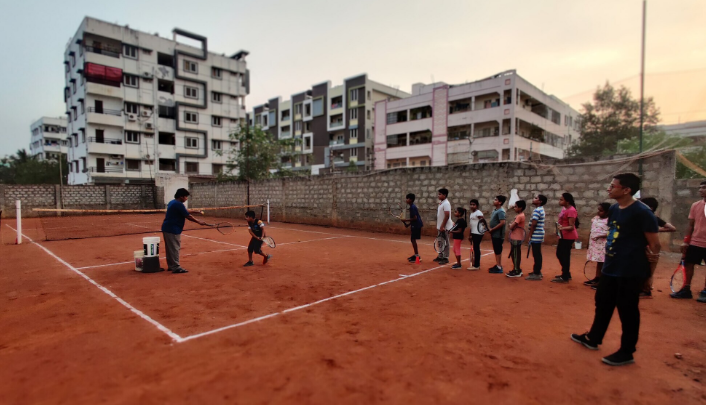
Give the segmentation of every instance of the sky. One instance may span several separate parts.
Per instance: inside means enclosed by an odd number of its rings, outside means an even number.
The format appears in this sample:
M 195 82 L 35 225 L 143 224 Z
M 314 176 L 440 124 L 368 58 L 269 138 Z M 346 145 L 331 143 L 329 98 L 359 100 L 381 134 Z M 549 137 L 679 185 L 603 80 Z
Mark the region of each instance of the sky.
M 278 95 L 284 98 L 329 79 L 336 86 L 344 79 L 364 72 L 373 80 L 410 92 L 412 83 L 439 81 L 455 84 L 481 79 L 512 68 L 528 81 L 579 109 L 605 81 L 629 87 L 638 98 L 642 9 L 642 0 L 454 0 L 352 0 L 222 0 L 181 1 L 123 0 L 119 2 L 73 0 L 69 3 L 52 0 L 4 1 L 0 16 L 0 46 L 5 56 L 0 64 L 3 90 L 0 94 L 0 157 L 22 148 L 29 149 L 30 123 L 43 116 L 63 116 L 65 109 L 62 94 L 64 86 L 63 51 L 85 15 L 171 38 L 171 30 L 176 27 L 209 37 L 209 51 L 230 54 L 242 49 L 251 52 L 246 61 L 251 72 L 251 93 L 245 101 L 248 109 Z M 648 0 L 645 95 L 654 97 L 665 124 L 706 119 L 706 0 Z

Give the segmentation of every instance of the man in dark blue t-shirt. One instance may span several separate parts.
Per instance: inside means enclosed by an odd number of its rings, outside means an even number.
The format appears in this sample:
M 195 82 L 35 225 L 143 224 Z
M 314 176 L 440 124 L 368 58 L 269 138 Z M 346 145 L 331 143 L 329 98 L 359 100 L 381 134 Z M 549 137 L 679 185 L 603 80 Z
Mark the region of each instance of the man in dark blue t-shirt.
M 615 366 L 634 363 L 633 357 L 638 339 L 640 322 L 639 298 L 644 282 L 650 275 L 650 262 L 657 262 L 661 246 L 658 237 L 657 220 L 649 207 L 636 201 L 633 196 L 640 189 L 640 178 L 631 173 L 615 175 L 608 189 L 609 197 L 618 201 L 609 210 L 609 230 L 606 246 L 606 255 L 595 297 L 595 314 L 593 324 L 589 332 L 581 335 L 572 334 L 571 339 L 592 350 L 597 350 L 603 339 L 616 306 L 622 325 L 621 347 L 617 352 L 602 359 L 604 363 Z
M 165 245 L 168 268 L 174 274 L 186 273 L 189 272 L 181 267 L 179 261 L 180 246 L 181 234 L 186 220 L 192 221 L 201 225 L 207 225 L 190 214 L 199 212 L 194 210 L 188 211 L 183 203 L 187 201 L 190 194 L 186 189 L 180 187 L 176 192 L 173 200 L 168 204 L 164 221 L 161 228 Z
M 418 252 L 417 240 L 421 239 L 421 231 L 423 223 L 417 207 L 414 203 L 416 198 L 415 194 L 410 193 L 406 195 L 406 202 L 409 206 L 409 219 L 402 219 L 406 226 L 411 227 L 411 241 L 414 251 L 414 255 L 408 258 L 408 262 L 416 262 L 418 257 L 421 262 Z

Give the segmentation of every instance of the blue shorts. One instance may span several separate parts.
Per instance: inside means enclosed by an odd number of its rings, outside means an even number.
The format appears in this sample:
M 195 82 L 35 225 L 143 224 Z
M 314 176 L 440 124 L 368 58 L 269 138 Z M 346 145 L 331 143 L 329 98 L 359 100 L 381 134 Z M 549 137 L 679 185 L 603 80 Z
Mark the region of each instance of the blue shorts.
M 411 230 L 411 240 L 417 240 L 421 239 L 421 227 L 417 228 L 416 227 L 412 227 Z

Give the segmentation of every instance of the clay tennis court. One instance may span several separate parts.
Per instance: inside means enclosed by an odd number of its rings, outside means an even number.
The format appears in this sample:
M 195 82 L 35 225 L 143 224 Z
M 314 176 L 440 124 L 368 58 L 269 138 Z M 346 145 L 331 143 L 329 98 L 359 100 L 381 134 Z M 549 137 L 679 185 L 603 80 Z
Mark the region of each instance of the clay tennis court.
M 569 340 L 569 333 L 587 331 L 593 318 L 593 291 L 581 284 L 585 250 L 574 251 L 572 261 L 573 281 L 566 286 L 548 282 L 559 270 L 553 247 L 545 244 L 544 281 L 534 282 L 486 273 L 493 261 L 486 236 L 481 271 L 467 271 L 468 248 L 464 249 L 464 271 L 433 263 L 432 237 L 422 237 L 420 266 L 405 262 L 412 252 L 407 236 L 274 222 L 266 230 L 277 242 L 271 263 L 243 269 L 249 237 L 244 228 L 225 236 L 212 229 L 187 231 L 182 239 L 182 266 L 191 272 L 177 275 L 166 272 L 147 274 L 135 273 L 131 254 L 142 247 L 142 235 L 42 242 L 37 219 L 24 219 L 25 235 L 38 241 L 17 246 L 0 245 L 2 266 L 0 274 L 0 398 L 2 403 L 141 404 L 184 403 L 387 403 L 628 404 L 705 403 L 706 339 L 706 304 L 670 299 L 668 281 L 679 257 L 669 253 L 662 258 L 656 274 L 654 299 L 641 301 L 642 323 L 635 365 L 611 369 L 599 360 L 619 348 L 620 322 L 612 322 L 603 346 L 595 353 Z M 14 238 L 13 222 L 2 220 L 2 239 Z M 693 289 L 704 285 L 704 270 L 698 266 Z M 522 259 L 526 275 L 533 259 Z

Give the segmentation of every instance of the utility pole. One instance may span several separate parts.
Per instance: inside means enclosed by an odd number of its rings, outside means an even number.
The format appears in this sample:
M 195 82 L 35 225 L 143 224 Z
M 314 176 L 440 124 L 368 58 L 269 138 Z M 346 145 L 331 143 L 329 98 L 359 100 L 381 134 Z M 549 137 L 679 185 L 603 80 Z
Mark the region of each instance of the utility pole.
M 61 144 L 59 144 L 59 157 L 58 161 L 59 167 L 60 181 L 59 196 L 60 202 L 60 206 L 62 209 L 64 208 L 63 203 L 63 167 L 62 169 L 63 164 L 64 156 L 62 152 L 61 151 Z
M 640 85 L 640 117 L 639 140 L 639 153 L 643 153 L 643 138 L 644 116 L 644 81 L 645 59 L 645 49 L 646 27 L 646 0 L 643 0 L 642 27 L 642 41 L 641 62 Z M 641 158 L 639 161 L 639 174 L 641 178 L 643 174 L 643 163 Z

